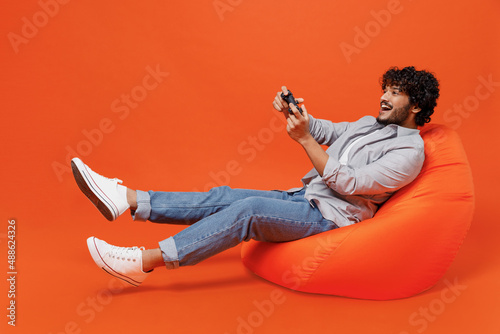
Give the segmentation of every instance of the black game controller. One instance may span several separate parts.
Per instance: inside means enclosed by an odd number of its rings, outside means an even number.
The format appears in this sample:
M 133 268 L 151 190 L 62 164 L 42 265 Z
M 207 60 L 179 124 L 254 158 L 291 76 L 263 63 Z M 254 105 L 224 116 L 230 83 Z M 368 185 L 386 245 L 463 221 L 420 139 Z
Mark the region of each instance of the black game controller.
M 287 102 L 289 104 L 293 104 L 299 111 L 302 115 L 302 109 L 298 106 L 298 102 L 295 99 L 291 91 L 289 90 L 288 89 L 288 93 L 285 97 L 284 93 L 281 93 L 281 98 Z M 288 110 L 290 114 L 293 114 L 293 112 L 290 106 Z

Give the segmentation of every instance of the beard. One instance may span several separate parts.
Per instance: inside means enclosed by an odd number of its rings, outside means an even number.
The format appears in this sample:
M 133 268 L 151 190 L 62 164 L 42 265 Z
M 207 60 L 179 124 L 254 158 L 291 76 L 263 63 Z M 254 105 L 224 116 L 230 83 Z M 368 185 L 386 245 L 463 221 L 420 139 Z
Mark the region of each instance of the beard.
M 385 125 L 394 124 L 399 125 L 403 124 L 409 116 L 410 114 L 410 110 L 412 106 L 408 103 L 407 105 L 397 108 L 393 109 L 391 113 L 388 118 L 384 119 L 381 119 L 381 115 L 377 116 L 377 120 L 380 124 Z

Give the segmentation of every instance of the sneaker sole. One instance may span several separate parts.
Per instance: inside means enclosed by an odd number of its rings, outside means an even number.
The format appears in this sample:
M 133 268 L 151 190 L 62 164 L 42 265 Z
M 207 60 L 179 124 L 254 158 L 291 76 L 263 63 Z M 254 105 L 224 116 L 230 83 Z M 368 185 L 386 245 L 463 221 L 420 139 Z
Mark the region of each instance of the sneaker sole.
M 77 159 L 73 159 L 71 162 L 71 165 L 74 177 L 77 184 L 80 189 L 84 194 L 97 208 L 105 218 L 109 221 L 114 221 L 117 215 L 113 211 L 112 203 L 107 197 L 104 193 L 100 192 L 99 188 L 93 180 L 91 176 L 85 171 L 85 166 L 81 160 Z
M 112 269 L 112 267 L 106 264 L 106 263 L 98 249 L 95 241 L 96 237 L 91 237 L 87 239 L 87 245 L 92 258 L 96 264 L 108 274 L 125 282 L 137 288 L 142 282 L 137 281 L 125 275 L 119 273 Z

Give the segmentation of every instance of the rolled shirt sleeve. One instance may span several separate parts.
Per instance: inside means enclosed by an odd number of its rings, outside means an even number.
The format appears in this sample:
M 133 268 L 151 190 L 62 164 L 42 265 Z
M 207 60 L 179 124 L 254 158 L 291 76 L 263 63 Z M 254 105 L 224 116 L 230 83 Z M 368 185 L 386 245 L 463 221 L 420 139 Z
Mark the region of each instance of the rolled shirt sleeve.
M 323 182 L 330 188 L 336 192 L 343 195 L 373 195 L 395 191 L 403 187 L 413 181 L 419 173 L 422 167 L 424 159 L 423 147 L 410 147 L 396 149 L 389 152 L 379 159 L 371 163 L 361 167 L 355 168 L 345 165 L 340 164 L 338 160 L 330 156 L 327 162 L 322 178 Z

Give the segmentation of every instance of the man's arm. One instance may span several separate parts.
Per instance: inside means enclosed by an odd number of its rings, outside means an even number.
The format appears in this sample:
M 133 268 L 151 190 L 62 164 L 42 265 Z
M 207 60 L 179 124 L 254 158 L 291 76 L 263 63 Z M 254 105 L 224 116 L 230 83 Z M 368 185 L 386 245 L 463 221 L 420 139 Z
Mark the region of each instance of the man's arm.
M 281 98 L 281 92 L 278 92 L 273 103 L 275 109 L 283 113 L 287 122 L 287 131 L 290 137 L 299 143 L 303 147 L 317 172 L 322 176 L 327 162 L 329 158 L 328 154 L 324 150 L 318 142 L 313 136 L 310 131 L 310 118 L 304 105 L 301 106 L 302 114 L 299 111 L 293 104 L 289 104 Z M 324 135 L 325 131 L 317 121 L 317 127 L 316 132 L 318 137 L 321 141 L 325 141 L 327 137 L 334 141 L 336 138 L 335 131 L 327 131 L 334 133 L 329 135 L 329 136 Z M 281 90 L 285 94 L 289 91 L 284 85 Z M 288 112 L 289 106 L 293 110 L 293 115 Z M 343 128 L 347 128 L 347 123 L 338 126 Z M 298 103 L 305 101 L 301 98 L 297 98 Z
M 393 192 L 408 184 L 417 177 L 422 167 L 425 158 L 423 147 L 404 147 L 406 148 L 395 149 L 385 154 L 384 156 L 372 163 L 359 168 L 354 168 L 341 164 L 333 158 L 328 161 L 325 167 L 322 177 L 323 182 L 330 188 L 342 195 L 374 195 L 389 192 Z
M 334 123 L 328 120 L 316 119 L 309 115 L 309 131 L 311 135 L 318 144 L 330 146 L 338 137 L 348 129 L 351 123 L 347 122 L 340 122 Z M 282 91 L 277 93 L 273 103 L 274 108 L 282 113 L 287 120 L 290 116 L 288 110 L 289 106 L 287 102 L 280 97 L 282 93 L 286 95 L 288 92 L 287 86 L 282 86 Z M 298 103 L 303 103 L 305 99 L 301 98 L 296 98 Z
M 302 115 L 295 106 L 290 106 L 294 114 L 287 117 L 287 131 L 290 137 L 298 142 L 304 148 L 314 167 L 327 186 L 340 194 L 347 195 L 373 195 L 398 190 L 415 179 L 420 171 L 424 160 L 424 153 L 423 146 L 415 145 L 393 150 L 374 162 L 360 168 L 353 168 L 342 164 L 337 160 L 329 156 L 315 140 L 309 132 L 309 116 L 304 105 L 302 105 Z
M 287 118 L 287 131 L 290 137 L 299 143 L 303 147 L 317 172 L 322 176 L 326 165 L 329 159 L 329 156 L 311 134 L 309 128 L 309 116 L 304 105 L 302 105 L 302 115 L 294 105 L 290 105 L 293 112 L 292 116 L 289 114 Z
M 302 104 L 302 115 L 294 105 L 289 105 L 293 112 L 293 114 L 286 113 L 286 119 L 287 123 L 286 130 L 289 136 L 303 147 L 316 170 L 322 176 L 329 157 L 328 155 L 313 137 L 309 131 L 309 115 L 305 106 Z

